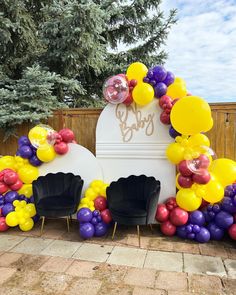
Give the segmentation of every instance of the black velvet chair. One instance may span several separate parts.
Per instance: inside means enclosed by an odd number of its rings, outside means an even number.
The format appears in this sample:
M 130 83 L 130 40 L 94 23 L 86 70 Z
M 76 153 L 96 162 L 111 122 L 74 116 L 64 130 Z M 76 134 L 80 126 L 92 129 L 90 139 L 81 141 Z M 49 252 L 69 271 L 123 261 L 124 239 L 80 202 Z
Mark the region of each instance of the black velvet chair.
M 45 219 L 45 217 L 62 217 L 66 216 L 68 232 L 69 230 L 69 217 L 76 212 L 80 201 L 82 188 L 84 183 L 80 176 L 76 176 L 71 173 L 64 173 L 60 172 L 55 174 L 51 173 L 44 176 L 40 176 L 37 180 L 33 181 L 33 193 L 36 210 L 38 215 L 42 216 L 41 235 L 43 230 Z
M 156 208 L 157 206 L 161 187 L 160 182 L 153 177 L 148 177 L 144 175 L 136 176 L 132 175 L 126 178 L 121 178 L 117 181 L 111 183 L 107 190 L 107 195 L 108 207 L 111 213 L 114 223 L 115 221 L 112 237 L 113 240 L 116 230 L 117 224 L 130 225 L 137 225 L 137 230 L 139 242 L 140 247 L 140 234 L 139 225 L 150 225 L 151 229 L 155 219 Z

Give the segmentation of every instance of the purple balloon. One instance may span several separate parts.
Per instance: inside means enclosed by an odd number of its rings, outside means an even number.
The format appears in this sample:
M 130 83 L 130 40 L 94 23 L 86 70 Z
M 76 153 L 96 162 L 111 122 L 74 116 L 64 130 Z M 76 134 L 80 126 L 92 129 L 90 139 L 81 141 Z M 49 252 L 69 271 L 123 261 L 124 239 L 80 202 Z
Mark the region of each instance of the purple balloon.
M 193 224 L 193 232 L 195 233 L 199 233 L 201 228 L 200 227 L 200 226 L 195 224 L 194 226 Z
M 169 129 L 169 135 L 173 138 L 177 138 L 175 137 L 182 135 L 174 129 L 172 125 Z
M 184 224 L 183 226 L 178 226 L 176 229 L 176 233 L 178 237 L 179 235 L 179 237 L 184 239 L 187 238 L 186 226 Z
M 235 196 L 232 201 L 233 201 L 233 203 L 236 207 L 236 196 Z
M 15 207 L 10 203 L 6 203 L 2 208 L 2 215 L 5 217 L 11 212 L 15 210 Z
M 29 200 L 31 204 L 32 203 L 36 203 L 34 201 L 34 196 L 31 196 Z
M 108 229 L 108 225 L 107 224 L 103 222 L 99 222 L 99 223 L 95 225 L 95 236 L 99 237 L 105 235 Z
M 192 224 L 188 224 L 186 227 L 186 232 L 188 233 L 192 233 L 193 225 Z
M 95 232 L 94 226 L 89 222 L 87 222 L 80 225 L 80 236 L 84 239 L 88 239 L 93 237 Z
M 232 198 L 230 197 L 224 197 L 221 204 L 222 205 L 222 209 L 227 212 L 232 213 L 236 213 L 236 207 L 234 203 Z
M 31 148 L 29 147 L 31 146 L 26 145 L 22 145 L 22 147 L 21 145 L 19 149 L 20 155 L 22 158 L 30 159 L 28 158 L 32 157 L 33 153 Z
M 188 233 L 187 236 L 187 238 L 192 240 L 195 239 L 195 235 L 196 237 L 195 233 Z
M 8 203 L 12 203 L 16 200 L 18 199 L 19 195 L 16 191 L 10 191 L 6 193 L 5 196 L 5 202 Z
M 20 151 L 18 149 L 16 152 L 16 156 L 20 156 Z
M 196 234 L 196 238 L 195 236 L 196 241 L 200 242 L 201 243 L 205 243 L 209 241 L 210 239 L 210 234 L 209 230 L 204 227 L 201 227 L 200 230 L 200 232 Z
M 42 160 L 41 162 L 38 157 L 35 155 L 33 155 L 29 160 L 29 161 L 33 166 L 37 166 L 36 167 L 41 165 L 42 164 Z
M 150 79 L 149 84 L 151 84 L 153 87 L 156 86 L 157 83 L 156 80 L 152 79 Z
M 212 222 L 208 224 L 207 229 L 209 230 L 211 237 L 212 240 L 221 240 L 223 238 L 224 234 L 224 230 L 216 225 L 214 222 Z
M 37 213 L 36 215 L 32 217 L 32 218 L 35 224 L 36 223 L 39 221 L 40 217 Z
M 94 225 L 95 225 L 99 222 L 98 221 L 96 217 L 94 217 L 91 219 L 91 223 Z
M 151 79 L 153 78 L 154 74 L 152 70 L 150 69 L 149 68 L 147 75 L 148 78 Z
M 214 204 L 212 208 L 212 211 L 215 213 L 219 213 L 221 210 L 221 205 L 219 204 Z
M 0 206 L 4 205 L 5 201 L 5 197 L 2 195 L 0 195 Z
M 189 222 L 193 224 L 201 226 L 204 225 L 205 221 L 205 218 L 203 213 L 199 210 L 194 210 L 196 211 L 191 212 L 189 216 Z
M 148 77 L 144 77 L 143 80 L 144 81 L 142 82 L 149 83 L 150 79 Z
M 98 216 L 97 217 L 98 222 L 101 222 L 102 221 L 102 217 L 100 215 Z
M 215 218 L 215 224 L 219 227 L 225 229 L 229 228 L 234 222 L 234 218 L 233 217 L 230 213 L 223 211 L 222 211 L 218 213 Z
M 92 214 L 93 214 L 94 217 L 96 217 L 100 216 L 100 214 L 99 210 L 94 210 Z
M 171 85 L 173 82 L 174 84 L 175 76 L 172 72 L 168 71 L 167 72 L 166 78 L 163 80 L 163 83 L 167 84 L 165 85 L 167 86 Z
M 86 223 L 91 221 L 92 217 L 93 217 L 92 212 L 89 208 L 81 208 L 77 213 L 77 220 L 80 222 L 86 222 Z
M 162 82 L 159 82 L 159 84 L 158 82 L 154 88 L 155 92 L 155 96 L 158 98 L 159 98 L 166 94 L 167 90 L 167 86 Z
M 154 74 L 154 77 L 157 82 L 163 82 L 161 81 L 165 80 L 166 76 L 167 76 L 167 72 L 163 66 L 155 66 L 152 70 Z
M 19 147 L 25 145 L 31 145 L 31 144 L 27 136 L 22 136 L 18 139 L 18 143 Z

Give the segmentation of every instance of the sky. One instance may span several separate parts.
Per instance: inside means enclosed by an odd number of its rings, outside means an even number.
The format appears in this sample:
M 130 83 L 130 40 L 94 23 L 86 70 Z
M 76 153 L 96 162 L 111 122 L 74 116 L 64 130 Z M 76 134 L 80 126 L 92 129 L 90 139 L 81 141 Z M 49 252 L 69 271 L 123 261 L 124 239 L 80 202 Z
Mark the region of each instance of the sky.
M 166 14 L 170 8 L 178 8 L 178 23 L 172 27 L 165 48 L 169 55 L 165 67 L 177 76 L 181 77 L 186 81 L 188 90 L 191 94 L 203 97 L 209 102 L 236 102 L 236 0 L 162 0 L 162 8 Z

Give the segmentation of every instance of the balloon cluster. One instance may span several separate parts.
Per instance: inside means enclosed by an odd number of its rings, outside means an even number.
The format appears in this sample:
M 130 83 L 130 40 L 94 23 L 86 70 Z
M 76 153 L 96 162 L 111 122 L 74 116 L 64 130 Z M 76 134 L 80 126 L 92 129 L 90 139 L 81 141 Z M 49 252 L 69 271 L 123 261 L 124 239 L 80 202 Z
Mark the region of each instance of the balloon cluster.
M 30 164 L 37 167 L 38 165 L 39 167 L 42 163 L 42 161 L 37 157 L 36 152 L 36 147 L 32 145 L 28 137 L 26 136 L 21 136 L 18 141 L 18 151 L 17 149 L 16 155 L 19 156 L 24 159 L 28 159 Z
M 81 199 L 77 214 L 77 218 L 80 223 L 80 236 L 85 239 L 90 238 L 94 236 L 101 236 L 106 234 L 108 227 L 109 223 L 111 223 L 112 219 L 109 209 L 107 207 L 106 192 L 107 184 L 100 180 L 95 180 L 91 182 L 89 188 L 85 192 L 85 197 Z
M 19 179 L 19 175 L 14 171 L 11 169 L 5 169 L 0 172 L 0 194 L 3 194 L 9 190 L 15 191 L 19 190 L 22 186 L 23 184 L 21 180 Z
M 164 95 L 160 98 L 159 103 L 159 105 L 162 110 L 163 110 L 160 116 L 160 120 L 163 124 L 168 125 L 170 124 L 170 116 L 171 110 L 174 104 L 175 103 L 176 103 L 178 99 L 174 100 L 172 100 L 169 96 L 165 95 Z M 178 135 L 180 135 L 179 132 Z
M 159 204 L 157 207 L 156 215 L 155 217 L 157 221 L 161 223 L 160 227 L 163 234 L 167 235 L 168 236 L 173 236 L 176 232 L 176 227 L 179 226 L 186 224 L 188 220 L 188 212 L 178 207 L 176 200 L 174 197 L 170 197 L 164 204 Z

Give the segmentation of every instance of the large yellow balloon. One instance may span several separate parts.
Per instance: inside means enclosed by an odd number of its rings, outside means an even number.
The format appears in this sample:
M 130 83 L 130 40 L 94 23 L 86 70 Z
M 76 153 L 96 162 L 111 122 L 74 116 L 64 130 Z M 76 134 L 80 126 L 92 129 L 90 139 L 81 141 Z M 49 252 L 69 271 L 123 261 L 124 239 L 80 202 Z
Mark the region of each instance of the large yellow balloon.
M 56 157 L 56 153 L 53 146 L 49 145 L 45 145 L 47 146 L 43 146 L 38 148 L 36 153 L 38 158 L 43 162 L 48 162 L 52 161 Z
M 182 83 L 178 83 L 174 82 L 174 83 L 170 85 L 167 89 L 167 91 L 166 95 L 172 98 L 173 100 L 177 98 L 181 98 L 187 95 L 187 92 L 186 85 Z
M 19 223 L 18 219 L 17 214 L 16 212 L 9 212 L 11 213 L 7 214 L 6 219 L 6 224 L 11 227 L 17 226 Z
M 166 157 L 167 155 L 168 160 L 174 164 L 177 164 L 184 159 L 184 153 L 185 149 L 178 143 L 171 143 L 167 148 L 166 153 Z
M 12 156 L 4 156 L 0 158 L 0 171 L 9 168 L 7 169 L 11 169 L 15 171 L 16 171 L 17 167 L 16 165 L 15 158 Z
M 203 199 L 208 202 L 211 203 L 215 203 L 219 202 L 223 199 L 224 195 L 224 189 L 220 182 L 212 175 L 211 174 L 211 179 L 207 184 L 203 186 L 204 192 Z
M 30 218 L 26 219 L 24 223 L 19 224 L 19 228 L 23 231 L 29 231 L 33 228 L 34 224 L 33 220 L 31 219 L 33 218 Z
M 33 145 L 36 147 L 42 146 L 46 144 L 47 144 L 47 130 L 38 125 L 34 127 L 29 131 L 28 136 L 31 143 Z
M 23 167 L 18 170 L 18 173 L 19 177 L 23 183 L 27 184 L 31 184 L 32 182 L 38 178 L 39 174 L 38 168 L 28 164 L 29 165 L 24 165 Z
M 209 168 L 209 171 L 213 173 L 218 180 L 224 187 L 233 183 L 236 179 L 236 162 L 230 159 L 224 158 L 220 158 L 213 161 L 212 162 Z
M 146 83 L 139 83 L 138 85 L 134 87 L 132 94 L 132 96 L 134 100 L 138 105 L 142 105 L 143 106 L 151 102 L 154 98 L 154 90 L 152 86 L 150 84 Z
M 202 200 L 202 198 L 197 196 L 193 190 L 188 188 L 183 188 L 178 191 L 176 197 L 176 201 L 179 207 L 187 211 L 192 211 L 196 210 L 200 207 Z
M 32 187 L 32 184 L 23 184 L 23 185 L 19 191 L 18 189 L 18 193 L 21 195 L 25 195 L 28 199 L 29 198 L 33 195 Z
M 128 78 L 128 80 L 132 80 L 133 79 L 139 81 L 137 82 L 142 82 L 144 77 L 145 77 L 148 71 L 148 69 L 144 64 L 139 62 L 134 62 L 136 63 L 133 63 L 128 67 L 126 75 Z
M 198 146 L 204 146 L 209 147 L 210 145 L 210 141 L 206 135 L 199 133 L 194 135 L 193 135 L 189 137 L 188 142 L 191 147 Z
M 195 96 L 188 96 L 182 98 L 175 103 L 171 111 L 170 117 L 172 126 L 180 133 L 186 135 L 193 135 L 199 133 L 208 131 L 212 127 L 212 123 L 211 110 L 209 104 L 203 99 L 199 97 Z

